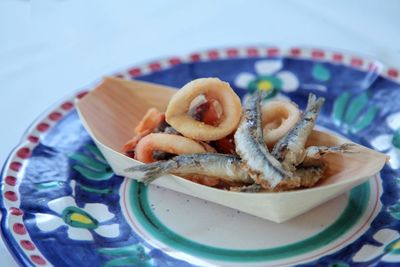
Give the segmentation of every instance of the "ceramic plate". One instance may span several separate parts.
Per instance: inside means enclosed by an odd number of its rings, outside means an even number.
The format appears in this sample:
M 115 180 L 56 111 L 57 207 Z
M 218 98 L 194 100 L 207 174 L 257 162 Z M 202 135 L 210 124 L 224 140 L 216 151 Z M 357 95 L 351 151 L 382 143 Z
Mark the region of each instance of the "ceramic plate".
M 147 81 L 180 87 L 194 78 L 215 76 L 229 82 L 241 97 L 256 90 L 271 91 L 270 97 L 290 98 L 304 108 L 307 95 L 312 92 L 328 99 L 318 119 L 318 125 L 342 135 L 356 142 L 388 154 L 391 159 L 381 172 L 367 182 L 303 215 L 282 224 L 277 224 L 221 206 L 154 186 L 146 187 L 135 181 L 116 176 L 90 139 L 80 122 L 74 107 L 74 96 L 58 104 L 35 122 L 9 157 L 2 170 L 1 202 L 3 238 L 18 262 L 24 266 L 104 266 L 108 267 L 127 266 L 267 266 L 302 265 L 335 266 L 372 265 L 376 264 L 398 266 L 400 258 L 400 74 L 397 69 L 388 68 L 377 61 L 345 53 L 313 49 L 294 48 L 285 50 L 274 47 L 250 47 L 213 50 L 153 62 L 118 73 L 119 77 Z

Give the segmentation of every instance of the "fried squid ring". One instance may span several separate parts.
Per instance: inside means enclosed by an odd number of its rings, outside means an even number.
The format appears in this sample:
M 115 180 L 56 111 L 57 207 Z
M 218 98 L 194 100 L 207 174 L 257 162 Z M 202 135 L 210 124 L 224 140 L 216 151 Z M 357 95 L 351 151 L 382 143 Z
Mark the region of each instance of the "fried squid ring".
M 296 105 L 290 102 L 281 100 L 274 100 L 267 103 L 261 108 L 262 114 L 262 118 L 263 134 L 264 140 L 270 148 L 290 130 L 299 120 L 301 115 L 300 111 Z
M 136 145 L 137 145 L 140 140 L 145 136 L 151 133 L 150 129 L 146 131 L 144 131 L 140 134 L 135 136 L 126 143 L 124 145 L 122 149 L 125 155 L 130 156 L 128 157 L 134 158 Z
M 141 135 L 147 131 L 152 131 L 158 127 L 165 119 L 165 114 L 161 112 L 155 108 L 150 108 L 139 123 L 135 128 L 134 130 L 136 134 Z
M 208 152 L 209 147 L 205 147 L 201 144 L 191 139 L 181 136 L 162 133 L 152 133 L 142 138 L 137 144 L 135 150 L 135 159 L 145 163 L 150 163 L 156 161 L 153 157 L 154 151 L 160 151 L 172 154 L 179 155 L 183 154 L 204 153 Z
M 229 84 L 216 78 L 200 78 L 192 81 L 188 83 L 173 96 L 168 105 L 166 113 L 166 121 L 174 128 L 183 135 L 196 140 L 207 141 L 218 140 L 230 134 L 237 128 L 241 115 L 241 103 L 239 98 L 229 85 Z M 207 100 L 215 100 L 219 102 L 223 110 L 220 120 L 217 126 L 209 125 L 203 122 L 193 119 L 188 113 L 191 103 L 198 95 L 204 95 Z

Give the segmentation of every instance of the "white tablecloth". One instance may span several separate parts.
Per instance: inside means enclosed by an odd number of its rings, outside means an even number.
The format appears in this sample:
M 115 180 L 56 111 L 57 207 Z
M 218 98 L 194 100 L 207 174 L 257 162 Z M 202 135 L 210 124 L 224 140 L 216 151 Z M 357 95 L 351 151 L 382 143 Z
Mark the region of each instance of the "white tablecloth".
M 377 1 L 299 1 L 248 1 L 244 0 L 228 1 L 179 1 L 85 0 L 0 0 L 0 123 L 1 127 L 0 162 L 4 162 L 11 149 L 16 145 L 27 126 L 44 110 L 57 100 L 103 75 L 132 65 L 161 57 L 185 54 L 202 49 L 229 46 L 266 44 L 284 47 L 295 46 L 323 47 L 348 50 L 375 57 L 392 66 L 400 66 L 400 2 L 395 0 Z M 17 266 L 0 241 L 0 266 Z

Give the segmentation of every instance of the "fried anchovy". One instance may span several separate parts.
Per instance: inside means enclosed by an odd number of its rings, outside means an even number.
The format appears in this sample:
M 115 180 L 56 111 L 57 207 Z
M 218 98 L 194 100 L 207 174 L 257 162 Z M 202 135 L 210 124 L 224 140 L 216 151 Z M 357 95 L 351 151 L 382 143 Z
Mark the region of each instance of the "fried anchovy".
M 311 187 L 315 185 L 323 176 L 323 173 L 324 169 L 323 165 L 317 165 L 319 166 L 315 166 L 301 167 L 297 168 L 295 172 L 295 175 L 300 178 L 300 186 L 303 187 Z
M 337 146 L 329 146 L 331 147 L 323 146 L 313 146 L 307 147 L 304 154 L 304 158 L 301 163 L 302 166 L 310 166 L 317 165 L 321 158 L 325 155 L 335 153 L 357 153 L 357 151 L 353 148 L 355 148 L 355 144 L 349 143 L 344 143 L 344 144 Z
M 314 186 L 323 176 L 324 167 L 321 163 L 319 166 L 309 166 L 305 167 L 301 166 L 293 173 L 294 177 L 288 181 L 290 182 L 286 184 L 286 179 L 273 189 L 267 189 L 263 188 L 260 184 L 255 183 L 250 185 L 236 186 L 230 188 L 231 191 L 251 193 L 266 192 L 275 192 L 286 191 L 297 188 L 302 187 L 306 187 L 306 188 Z
M 314 95 L 310 93 L 308 100 L 307 108 L 302 117 L 290 131 L 283 137 L 277 142 L 272 151 L 272 155 L 278 160 L 282 163 L 283 168 L 286 170 L 294 171 L 297 165 L 299 165 L 304 158 L 304 150 L 305 144 L 314 127 L 316 118 L 317 118 L 320 109 L 324 102 L 324 98 L 318 98 Z
M 261 121 L 260 103 L 261 99 L 260 93 L 257 92 L 246 99 L 244 104 L 242 118 L 234 137 L 237 153 L 242 159 L 243 163 L 243 168 L 247 170 L 256 183 L 260 184 L 266 188 L 273 188 L 279 184 L 284 178 L 293 176 L 290 172 L 285 171 L 279 161 L 270 154 L 264 142 Z
M 236 156 L 216 153 L 202 153 L 198 154 L 187 154 L 173 157 L 172 159 L 165 161 L 160 161 L 143 165 L 139 165 L 126 169 L 127 172 L 132 172 L 136 179 L 147 184 L 150 183 L 159 177 L 166 174 L 175 174 L 179 175 L 192 174 L 202 175 L 216 177 L 228 182 L 236 182 L 251 183 L 252 179 L 248 175 L 246 171 L 241 168 L 241 162 L 240 158 Z

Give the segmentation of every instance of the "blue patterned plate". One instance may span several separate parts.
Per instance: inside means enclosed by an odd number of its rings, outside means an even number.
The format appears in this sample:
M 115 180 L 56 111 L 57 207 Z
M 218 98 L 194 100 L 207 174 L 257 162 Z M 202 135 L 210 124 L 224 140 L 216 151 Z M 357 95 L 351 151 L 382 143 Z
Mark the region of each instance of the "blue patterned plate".
M 251 47 L 214 50 L 154 62 L 119 73 L 118 77 L 147 81 L 180 87 L 194 78 L 215 76 L 229 82 L 240 96 L 256 90 L 271 91 L 270 97 L 290 98 L 304 108 L 307 96 L 311 91 L 328 99 L 317 121 L 319 125 L 366 146 L 372 147 L 391 156 L 390 162 L 381 172 L 367 182 L 303 215 L 282 224 L 277 224 L 208 202 L 154 186 L 146 187 L 139 183 L 115 175 L 80 123 L 73 102 L 74 97 L 82 97 L 84 92 L 65 100 L 35 122 L 9 157 L 3 168 L 1 176 L 1 210 L 3 214 L 1 225 L 5 242 L 20 264 L 24 266 L 104 266 L 108 267 L 129 266 L 268 266 L 303 265 L 335 266 L 400 265 L 400 72 L 396 69 L 389 68 L 376 61 L 343 53 L 314 49 L 293 48 L 285 51 L 275 47 Z

